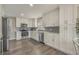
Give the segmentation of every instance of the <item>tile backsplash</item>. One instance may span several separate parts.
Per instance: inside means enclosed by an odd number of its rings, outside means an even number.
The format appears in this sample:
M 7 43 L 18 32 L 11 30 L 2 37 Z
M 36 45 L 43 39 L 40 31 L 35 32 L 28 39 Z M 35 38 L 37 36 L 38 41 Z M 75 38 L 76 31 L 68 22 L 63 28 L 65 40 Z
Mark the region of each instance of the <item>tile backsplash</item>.
M 50 27 L 45 27 L 45 31 L 54 32 L 55 33 L 59 33 L 59 26 L 53 26 L 55 27 L 48 26 Z

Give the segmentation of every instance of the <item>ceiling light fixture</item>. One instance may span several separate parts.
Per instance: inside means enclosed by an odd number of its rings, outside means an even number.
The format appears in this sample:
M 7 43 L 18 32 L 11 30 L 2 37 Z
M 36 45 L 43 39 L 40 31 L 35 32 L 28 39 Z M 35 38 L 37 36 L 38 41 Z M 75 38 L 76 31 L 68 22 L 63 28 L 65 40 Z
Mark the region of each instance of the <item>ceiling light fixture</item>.
M 33 4 L 31 4 L 29 5 L 33 7 Z
M 23 17 L 24 15 L 24 13 L 19 14 Z

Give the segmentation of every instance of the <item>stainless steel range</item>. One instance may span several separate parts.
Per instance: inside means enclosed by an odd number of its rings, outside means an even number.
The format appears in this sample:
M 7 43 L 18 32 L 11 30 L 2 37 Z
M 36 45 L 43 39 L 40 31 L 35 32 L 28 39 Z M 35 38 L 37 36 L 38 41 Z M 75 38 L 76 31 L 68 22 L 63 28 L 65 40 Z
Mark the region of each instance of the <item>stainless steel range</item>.
M 27 24 L 21 24 L 21 25 L 20 29 L 22 38 L 25 37 L 29 36 L 28 35 L 28 31 Z
M 39 37 L 39 41 L 40 43 L 44 43 L 44 34 L 43 30 L 39 30 L 38 33 Z

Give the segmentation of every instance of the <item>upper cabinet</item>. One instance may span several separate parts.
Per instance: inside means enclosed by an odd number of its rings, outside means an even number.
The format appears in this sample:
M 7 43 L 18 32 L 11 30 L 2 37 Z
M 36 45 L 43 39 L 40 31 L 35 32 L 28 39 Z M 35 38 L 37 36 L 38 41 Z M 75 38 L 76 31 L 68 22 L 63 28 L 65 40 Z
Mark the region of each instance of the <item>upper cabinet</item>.
M 34 19 L 20 18 L 18 16 L 16 19 L 16 27 L 20 27 L 22 23 L 23 24 L 27 24 L 28 27 L 34 27 L 35 26 L 34 22 L 35 23 Z
M 59 8 L 57 8 L 55 9 L 50 11 L 44 14 L 42 19 L 43 21 L 44 26 L 59 26 Z

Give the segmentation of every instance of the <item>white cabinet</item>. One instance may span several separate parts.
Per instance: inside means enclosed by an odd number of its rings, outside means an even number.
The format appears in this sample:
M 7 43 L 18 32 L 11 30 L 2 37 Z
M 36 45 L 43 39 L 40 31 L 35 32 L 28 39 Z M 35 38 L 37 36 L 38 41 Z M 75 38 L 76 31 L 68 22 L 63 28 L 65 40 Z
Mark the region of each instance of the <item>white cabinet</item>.
M 37 41 L 39 41 L 38 32 L 39 31 L 31 31 L 31 38 Z
M 54 35 L 53 34 L 55 42 L 54 44 L 54 48 L 58 49 L 58 51 L 60 47 L 60 43 L 59 40 L 60 42 L 59 37 L 59 33 L 53 33 Z
M 21 32 L 19 31 L 17 31 L 16 36 L 16 40 L 20 40 L 21 38 Z
M 44 43 L 54 48 L 58 49 L 59 47 L 59 34 L 58 33 L 48 32 L 44 32 Z
M 34 22 L 36 22 L 32 19 L 29 19 L 25 18 L 16 17 L 16 27 L 20 27 L 22 23 L 27 24 L 28 27 L 34 27 L 35 26 Z M 19 22 L 19 20 L 20 20 L 20 21 Z
M 64 52 L 70 54 L 75 54 L 75 50 L 74 45 L 72 40 L 76 39 L 74 37 L 74 27 L 75 29 L 74 24 L 75 22 L 73 21 L 77 19 L 74 17 L 75 12 L 74 14 L 75 11 L 74 6 L 75 5 L 60 5 L 60 42 L 59 40 L 60 44 L 60 48 L 59 49 Z
M 53 36 L 54 35 L 48 32 L 44 32 L 44 40 L 45 44 L 47 44 L 53 46 L 54 46 L 54 42 L 55 40 Z
M 46 26 L 59 26 L 59 9 L 57 7 L 56 9 L 51 11 L 52 12 L 48 12 L 48 13 L 44 15 L 42 21 L 43 19 L 43 24 Z

